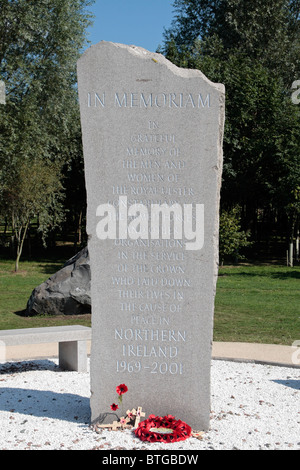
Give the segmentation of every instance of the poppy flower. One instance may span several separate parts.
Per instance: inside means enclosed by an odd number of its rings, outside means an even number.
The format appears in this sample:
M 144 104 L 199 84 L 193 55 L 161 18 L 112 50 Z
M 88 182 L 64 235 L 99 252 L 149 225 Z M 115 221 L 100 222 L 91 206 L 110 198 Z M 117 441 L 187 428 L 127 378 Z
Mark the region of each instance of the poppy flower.
M 118 405 L 117 406 L 114 402 L 110 407 L 112 411 L 115 411 L 119 408 Z
M 120 384 L 120 385 L 116 387 L 116 391 L 119 396 L 120 396 L 127 392 L 128 391 L 128 387 L 124 384 Z

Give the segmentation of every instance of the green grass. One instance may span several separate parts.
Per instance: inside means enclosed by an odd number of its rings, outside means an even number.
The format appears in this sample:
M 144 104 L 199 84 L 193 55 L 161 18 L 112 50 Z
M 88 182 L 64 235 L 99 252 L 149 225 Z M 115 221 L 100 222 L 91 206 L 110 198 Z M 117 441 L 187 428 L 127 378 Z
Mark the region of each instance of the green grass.
M 247 265 L 235 267 L 229 266 L 220 269 L 217 290 L 214 329 L 214 341 L 220 341 L 261 343 L 290 345 L 296 340 L 300 340 L 300 267 L 290 268 L 275 265 L 261 266 Z M 52 274 L 62 267 L 63 261 L 44 260 L 40 261 L 21 262 L 19 274 L 14 273 L 14 261 L 0 260 L 0 329 L 6 329 L 36 327 L 75 324 L 90 326 L 90 315 L 74 316 L 47 316 L 25 317 L 24 312 L 28 300 L 33 289 L 44 281 Z
M 217 289 L 214 332 L 214 341 L 226 341 L 290 345 L 296 340 L 300 340 L 300 267 L 290 268 L 274 265 L 266 266 L 245 266 L 220 268 Z

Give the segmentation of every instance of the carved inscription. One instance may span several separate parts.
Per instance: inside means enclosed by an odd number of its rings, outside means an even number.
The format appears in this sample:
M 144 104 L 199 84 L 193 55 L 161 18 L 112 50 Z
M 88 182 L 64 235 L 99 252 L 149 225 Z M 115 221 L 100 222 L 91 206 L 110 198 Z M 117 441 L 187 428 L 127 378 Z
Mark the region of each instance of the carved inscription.
M 112 264 L 114 271 L 111 277 L 111 285 L 122 316 L 122 325 L 114 330 L 113 342 L 118 352 L 118 358 L 115 365 L 115 371 L 119 374 L 125 373 L 139 374 L 143 371 L 150 374 L 173 375 L 184 375 L 185 365 L 181 357 L 181 351 L 185 344 L 189 342 L 189 332 L 175 328 L 183 314 L 187 291 L 193 287 L 192 277 L 188 271 L 186 263 L 186 254 L 183 241 L 172 239 L 145 240 L 137 238 L 137 240 L 123 239 L 115 239 L 116 254 Z M 118 171 L 122 172 L 123 184 L 112 183 L 110 204 L 117 206 L 120 200 L 119 196 L 128 196 L 128 204 L 143 204 L 149 207 L 153 203 L 170 205 L 184 202 L 195 197 L 195 188 L 184 185 L 182 177 L 189 169 L 181 142 L 172 129 L 162 128 L 159 121 L 146 121 L 140 123 L 140 128 L 133 133 L 128 134 L 119 163 Z M 105 103 L 105 96 L 94 99 L 101 105 Z M 118 98 L 117 103 L 125 105 L 129 100 Z
M 101 93 L 95 92 L 88 92 L 87 97 L 87 107 L 104 108 L 112 105 L 116 108 L 144 108 L 142 109 L 153 108 L 192 109 L 210 107 L 210 93 L 205 96 L 200 93 L 196 94 L 188 93 L 151 93 L 147 94 L 143 93 L 129 92 L 122 93 L 116 92 L 109 98 L 106 92 Z

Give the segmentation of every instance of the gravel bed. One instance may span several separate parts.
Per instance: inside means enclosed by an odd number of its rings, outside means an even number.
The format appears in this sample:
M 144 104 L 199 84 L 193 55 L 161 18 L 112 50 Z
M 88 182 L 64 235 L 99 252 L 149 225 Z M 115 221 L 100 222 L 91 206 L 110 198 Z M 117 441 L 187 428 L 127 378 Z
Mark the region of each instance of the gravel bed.
M 203 450 L 300 450 L 300 409 L 299 405 L 300 369 L 216 360 L 212 362 L 212 398 L 211 427 L 201 440 L 190 438 L 185 441 L 172 444 L 155 444 L 145 443 L 136 438 L 131 430 L 119 431 L 102 431 L 99 435 L 89 427 L 89 373 L 66 372 L 59 369 L 55 360 L 40 360 L 0 365 L 0 450 L 97 450 L 101 451 L 120 450 L 188 450 L 192 451 Z M 184 415 L 175 418 L 184 420 Z M 146 410 L 147 414 L 151 414 L 151 410 Z

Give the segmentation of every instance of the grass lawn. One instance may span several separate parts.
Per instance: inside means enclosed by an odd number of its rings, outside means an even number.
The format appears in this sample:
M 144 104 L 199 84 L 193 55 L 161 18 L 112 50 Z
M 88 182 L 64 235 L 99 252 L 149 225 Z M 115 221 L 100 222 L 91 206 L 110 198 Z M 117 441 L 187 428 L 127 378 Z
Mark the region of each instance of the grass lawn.
M 214 333 L 214 341 L 227 341 L 290 345 L 296 340 L 300 340 L 300 267 L 289 268 L 276 265 L 261 266 L 249 265 L 251 266 L 225 267 L 220 269 L 217 288 Z
M 263 266 L 247 265 L 243 266 L 229 266 L 220 269 L 217 289 L 214 331 L 214 341 L 221 341 L 245 342 L 290 345 L 296 340 L 300 340 L 300 267 L 290 268 L 274 265 Z M 53 317 L 49 316 L 26 317 L 22 314 L 33 289 L 44 281 L 63 265 L 63 261 L 21 261 L 19 273 L 14 273 L 14 261 L 0 260 L 0 329 L 7 329 L 76 324 L 90 326 L 90 315 Z

